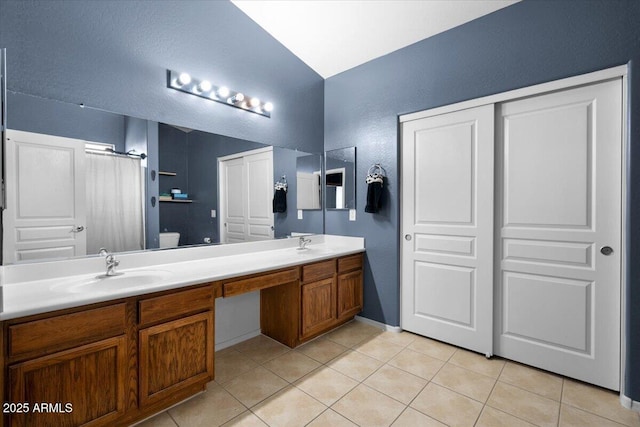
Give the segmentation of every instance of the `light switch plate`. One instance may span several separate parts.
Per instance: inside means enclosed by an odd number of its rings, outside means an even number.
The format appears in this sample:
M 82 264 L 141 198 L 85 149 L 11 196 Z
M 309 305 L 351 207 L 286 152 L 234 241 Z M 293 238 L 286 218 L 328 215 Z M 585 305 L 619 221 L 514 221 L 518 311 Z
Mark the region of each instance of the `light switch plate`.
M 215 209 L 212 209 L 211 212 L 211 218 L 216 218 L 217 214 L 217 213 Z
M 349 221 L 356 221 L 356 210 L 354 209 L 350 209 L 349 212 Z
M 300 220 L 304 219 L 303 218 L 303 210 L 297 210 L 297 218 Z

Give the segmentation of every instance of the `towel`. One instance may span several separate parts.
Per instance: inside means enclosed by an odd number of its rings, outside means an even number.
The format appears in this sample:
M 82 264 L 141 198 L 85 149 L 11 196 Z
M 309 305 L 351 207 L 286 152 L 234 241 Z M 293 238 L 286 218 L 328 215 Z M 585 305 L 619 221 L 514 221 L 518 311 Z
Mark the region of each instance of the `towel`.
M 370 213 L 377 213 L 381 208 L 382 195 L 383 185 L 382 179 L 368 182 L 367 189 L 367 201 L 365 209 L 365 212 Z
M 276 189 L 274 194 L 273 203 L 273 213 L 281 213 L 286 212 L 287 207 L 286 196 L 287 191 L 283 188 L 281 189 Z

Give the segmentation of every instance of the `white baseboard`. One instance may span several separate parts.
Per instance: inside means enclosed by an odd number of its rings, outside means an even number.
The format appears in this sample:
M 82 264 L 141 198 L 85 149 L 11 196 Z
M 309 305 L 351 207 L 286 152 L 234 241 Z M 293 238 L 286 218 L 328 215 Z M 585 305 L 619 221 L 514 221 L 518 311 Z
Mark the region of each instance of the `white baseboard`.
M 402 328 L 398 326 L 393 326 L 385 324 L 384 323 L 373 320 L 359 316 L 355 315 L 355 320 L 377 327 L 382 330 L 387 331 L 398 333 L 402 332 Z
M 218 351 L 234 345 L 249 339 L 257 336 L 261 334 L 261 330 L 258 329 L 247 333 L 237 337 L 215 344 L 215 351 Z
M 638 412 L 640 412 L 640 402 L 632 400 L 632 399 L 626 396 L 621 394 L 620 397 L 620 402 L 622 406 L 628 409 Z

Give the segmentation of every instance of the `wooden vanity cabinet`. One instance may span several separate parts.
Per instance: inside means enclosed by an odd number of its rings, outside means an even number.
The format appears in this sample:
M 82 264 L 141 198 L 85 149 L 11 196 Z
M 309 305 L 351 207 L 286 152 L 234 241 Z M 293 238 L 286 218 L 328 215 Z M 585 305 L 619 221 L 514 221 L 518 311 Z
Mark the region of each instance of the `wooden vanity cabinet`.
M 171 397 L 176 391 L 213 380 L 214 372 L 214 295 L 210 286 L 197 289 L 182 291 L 139 301 L 140 328 L 139 333 L 139 385 L 140 407 L 142 408 Z
M 7 426 L 94 426 L 113 425 L 127 410 L 127 393 L 130 377 L 130 364 L 126 318 L 128 305 L 122 302 L 106 306 L 50 316 L 34 316 L 21 323 L 10 321 L 3 324 L 5 357 L 4 370 L 7 381 L 3 403 L 13 404 L 3 418 Z
M 10 410 L 26 410 L 23 414 L 5 414 L 0 420 L 0 426 L 38 427 L 43 426 L 121 426 L 128 425 L 162 410 L 203 390 L 214 375 L 214 298 L 221 295 L 218 284 L 209 284 L 183 290 L 174 290 L 107 303 L 10 320 L 2 323 L 3 376 L 6 383 L 2 390 L 4 402 L 16 404 Z
M 330 328 L 335 324 L 337 318 L 336 303 L 336 259 L 333 259 L 302 266 L 302 282 L 300 286 L 301 300 L 300 340 L 304 340 Z
M 299 342 L 304 342 L 337 326 L 351 319 L 362 310 L 363 292 L 362 253 L 302 266 L 302 280 L 300 288 L 301 296 L 301 302 L 300 331 Z
M 338 320 L 343 320 L 351 318 L 361 311 L 363 306 L 363 277 L 362 262 L 363 258 L 362 253 L 338 259 L 337 294 L 337 314 Z

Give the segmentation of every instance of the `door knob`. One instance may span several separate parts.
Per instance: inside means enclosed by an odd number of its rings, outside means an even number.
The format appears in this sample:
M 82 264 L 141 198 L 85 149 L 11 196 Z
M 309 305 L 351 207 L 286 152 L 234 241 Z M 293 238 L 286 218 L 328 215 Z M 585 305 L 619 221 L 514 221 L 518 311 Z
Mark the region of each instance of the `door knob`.
M 600 250 L 600 251 L 603 255 L 607 256 L 611 255 L 614 251 L 613 250 L 610 246 L 603 246 Z
M 410 241 L 412 238 L 413 237 L 409 234 L 407 234 L 403 237 L 405 237 L 405 240 Z
M 72 229 L 72 232 L 76 233 L 81 232 L 85 229 L 84 228 L 83 226 L 77 226 Z

